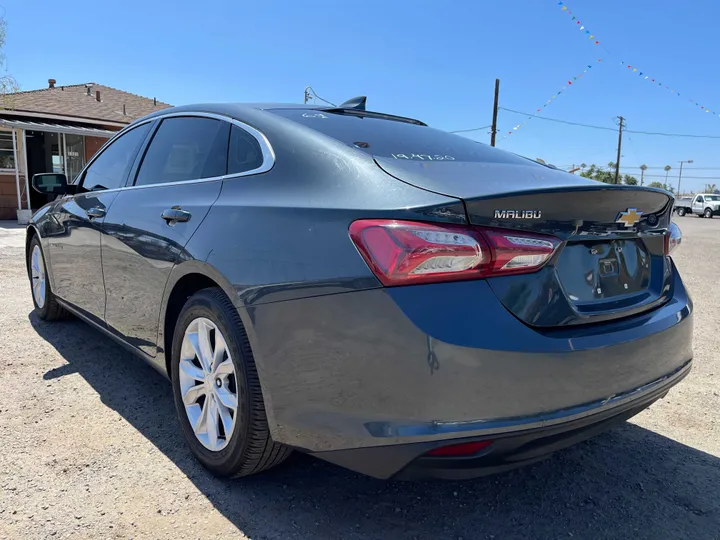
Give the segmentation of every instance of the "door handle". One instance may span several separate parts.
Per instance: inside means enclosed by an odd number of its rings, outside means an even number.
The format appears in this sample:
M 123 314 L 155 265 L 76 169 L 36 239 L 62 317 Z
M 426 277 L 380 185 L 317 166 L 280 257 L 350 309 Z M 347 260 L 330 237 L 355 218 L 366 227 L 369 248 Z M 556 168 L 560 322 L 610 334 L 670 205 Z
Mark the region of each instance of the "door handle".
M 172 224 L 178 222 L 188 222 L 191 216 L 191 213 L 185 210 L 183 210 L 178 206 L 168 209 L 164 210 L 161 215 L 162 219 L 164 219 L 168 224 Z
M 86 209 L 86 213 L 90 219 L 97 218 L 101 218 L 105 217 L 106 213 L 106 210 L 102 208 L 97 207 L 93 207 L 87 210 Z

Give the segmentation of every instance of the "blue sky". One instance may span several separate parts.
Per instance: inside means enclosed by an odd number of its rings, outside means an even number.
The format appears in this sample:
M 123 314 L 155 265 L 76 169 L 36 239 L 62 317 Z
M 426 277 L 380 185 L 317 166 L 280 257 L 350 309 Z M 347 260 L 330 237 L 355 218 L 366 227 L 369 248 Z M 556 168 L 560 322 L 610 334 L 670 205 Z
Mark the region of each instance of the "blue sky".
M 720 16 L 720 3 L 707 0 L 676 2 L 601 0 L 569 0 L 566 4 L 603 45 L 595 45 L 558 5 L 558 0 L 451 1 L 395 1 L 335 2 L 315 0 L 249 2 L 245 1 L 73 0 L 51 1 L 3 0 L 8 27 L 6 50 L 7 68 L 25 90 L 45 87 L 49 77 L 63 85 L 93 81 L 176 104 L 215 101 L 268 101 L 301 102 L 305 85 L 312 85 L 318 94 L 336 103 L 356 95 L 368 95 L 368 108 L 419 118 L 446 131 L 490 125 L 494 79 L 501 78 L 501 107 L 533 113 L 591 63 L 594 67 L 541 111 L 547 117 L 613 128 L 613 117 L 624 115 L 631 130 L 720 136 L 720 73 L 717 69 L 716 23 Z M 530 157 L 540 157 L 559 166 L 615 161 L 617 133 L 533 120 L 497 146 Z M 689 177 L 720 177 L 720 139 L 673 138 L 631 134 L 624 141 L 622 164 L 628 166 L 649 165 L 648 174 L 664 175 L 661 167 L 670 163 L 672 183 L 677 184 L 677 160 L 694 159 L 683 171 L 683 186 L 700 190 L 706 181 Z M 680 98 L 619 65 L 623 60 L 681 93 Z M 499 120 L 500 137 L 526 118 L 501 110 Z M 705 113 L 684 98 L 697 100 L 718 115 Z M 468 136 L 487 142 L 490 136 L 481 130 Z

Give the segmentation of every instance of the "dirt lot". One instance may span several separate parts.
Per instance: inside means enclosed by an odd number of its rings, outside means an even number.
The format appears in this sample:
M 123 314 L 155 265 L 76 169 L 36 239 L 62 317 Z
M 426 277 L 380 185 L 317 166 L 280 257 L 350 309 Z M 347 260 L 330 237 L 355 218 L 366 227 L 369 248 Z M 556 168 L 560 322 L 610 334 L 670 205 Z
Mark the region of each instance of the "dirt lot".
M 32 304 L 23 261 L 24 231 L 0 222 L 0 339 L 2 355 L 0 411 L 0 538 L 190 538 L 315 539 L 416 538 L 420 539 L 597 538 L 671 538 L 720 539 L 720 287 L 720 219 L 678 218 L 686 239 L 676 259 L 695 300 L 695 368 L 689 377 L 666 397 L 626 425 L 532 467 L 501 475 L 462 483 L 391 483 L 365 478 L 305 456 L 297 456 L 275 471 L 242 481 L 219 481 L 208 474 L 192 459 L 178 431 L 169 383 L 150 368 L 80 321 L 45 324 L 32 315 Z

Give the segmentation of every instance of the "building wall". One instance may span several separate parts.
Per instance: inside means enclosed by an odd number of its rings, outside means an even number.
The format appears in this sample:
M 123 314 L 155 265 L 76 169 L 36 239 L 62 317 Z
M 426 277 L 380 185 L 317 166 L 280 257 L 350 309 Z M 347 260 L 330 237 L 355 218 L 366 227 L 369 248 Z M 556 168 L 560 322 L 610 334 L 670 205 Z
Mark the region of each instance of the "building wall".
M 16 179 L 14 174 L 6 174 L 0 174 L 0 220 L 7 219 L 17 219 L 17 202 Z M 24 193 L 23 193 L 22 200 L 23 209 L 27 207 L 27 202 Z M 24 191 L 24 176 L 20 176 L 21 186 L 21 193 Z
M 87 163 L 107 141 L 108 139 L 104 138 L 96 137 L 85 136 L 84 144 L 85 152 L 85 162 Z

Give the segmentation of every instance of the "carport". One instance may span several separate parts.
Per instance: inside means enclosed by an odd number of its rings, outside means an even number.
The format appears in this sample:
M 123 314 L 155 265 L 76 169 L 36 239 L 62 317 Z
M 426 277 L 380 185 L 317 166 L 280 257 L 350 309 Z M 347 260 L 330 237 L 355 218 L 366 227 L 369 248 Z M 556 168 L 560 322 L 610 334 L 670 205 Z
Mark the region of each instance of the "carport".
M 44 172 L 55 172 L 64 174 L 72 181 L 86 163 L 86 136 L 107 140 L 116 132 L 102 129 L 85 127 L 68 124 L 38 122 L 23 120 L 0 119 L 0 128 L 9 129 L 11 134 L 13 165 L 16 186 L 18 218 L 23 221 L 27 220 L 32 211 L 33 203 L 42 203 L 30 190 L 30 180 L 33 175 Z M 23 209 L 23 191 L 27 208 Z

